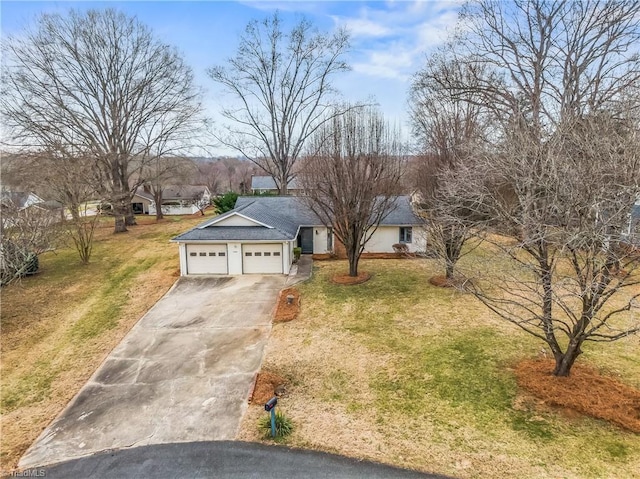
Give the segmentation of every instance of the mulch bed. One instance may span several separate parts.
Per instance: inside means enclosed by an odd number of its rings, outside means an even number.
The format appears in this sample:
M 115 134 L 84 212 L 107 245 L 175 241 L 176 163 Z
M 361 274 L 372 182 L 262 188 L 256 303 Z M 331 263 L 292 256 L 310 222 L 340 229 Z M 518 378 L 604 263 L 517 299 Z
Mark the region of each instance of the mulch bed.
M 281 322 L 287 322 L 297 318 L 300 308 L 300 292 L 295 288 L 289 288 L 280 292 L 280 293 L 274 317 L 274 322 L 278 323 Z M 291 295 L 294 296 L 292 304 L 287 304 L 287 296 Z
M 547 405 L 570 409 L 592 417 L 608 421 L 636 433 L 640 433 L 640 390 L 624 384 L 613 378 L 603 376 L 595 370 L 586 366 L 579 364 L 573 366 L 569 377 L 553 377 L 554 361 L 545 359 L 527 359 L 519 363 L 515 369 L 518 385 L 543 401 Z
M 371 278 L 370 274 L 366 272 L 361 272 L 355 277 L 350 276 L 347 274 L 342 274 L 336 275 L 331 278 L 331 281 L 336 284 L 343 285 L 352 285 L 361 284 L 367 281 Z
M 261 371 L 257 376 L 253 391 L 251 396 L 250 403 L 255 404 L 263 404 L 270 400 L 275 395 L 274 391 L 279 386 L 286 384 L 286 381 L 281 377 L 273 373 L 266 371 Z

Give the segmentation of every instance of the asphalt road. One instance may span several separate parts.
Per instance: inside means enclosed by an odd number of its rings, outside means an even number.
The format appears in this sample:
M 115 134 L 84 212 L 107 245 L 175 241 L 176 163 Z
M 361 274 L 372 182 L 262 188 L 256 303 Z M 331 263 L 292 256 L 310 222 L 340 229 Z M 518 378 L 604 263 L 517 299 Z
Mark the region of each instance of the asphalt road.
M 281 446 L 269 446 L 260 444 L 228 441 L 214 441 L 152 445 L 101 453 L 47 467 L 29 470 L 30 477 L 45 477 L 49 479 L 99 478 L 104 479 L 149 478 L 159 479 L 178 478 L 219 478 L 242 479 L 246 478 L 267 479 L 308 478 L 346 479 L 350 478 L 385 479 L 403 478 L 450 479 L 439 475 L 431 475 L 315 451 L 297 450 Z

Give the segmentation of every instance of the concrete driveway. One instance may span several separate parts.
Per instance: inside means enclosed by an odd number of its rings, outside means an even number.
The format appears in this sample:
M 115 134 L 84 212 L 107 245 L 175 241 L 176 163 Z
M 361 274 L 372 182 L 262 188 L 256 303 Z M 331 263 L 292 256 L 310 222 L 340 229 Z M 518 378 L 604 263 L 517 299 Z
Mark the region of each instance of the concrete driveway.
M 19 467 L 32 467 L 55 463 L 105 450 L 152 444 L 235 439 L 255 376 L 261 365 L 263 352 L 271 327 L 271 315 L 277 296 L 286 279 L 282 276 L 239 276 L 231 277 L 181 278 L 171 290 L 137 323 L 60 415 L 41 435 L 20 460 Z

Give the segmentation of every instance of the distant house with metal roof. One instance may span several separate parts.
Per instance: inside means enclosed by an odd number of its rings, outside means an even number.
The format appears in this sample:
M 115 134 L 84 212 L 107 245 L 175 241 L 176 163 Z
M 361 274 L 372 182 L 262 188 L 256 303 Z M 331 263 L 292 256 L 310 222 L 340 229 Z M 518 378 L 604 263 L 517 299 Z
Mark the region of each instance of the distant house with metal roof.
M 271 193 L 275 195 L 279 193 L 275 180 L 270 176 L 259 176 L 253 175 L 251 181 L 251 189 L 254 194 L 266 194 Z M 301 188 L 298 184 L 297 180 L 295 178 L 288 182 L 288 194 L 292 195 L 296 195 L 301 192 Z
M 293 260 L 293 248 L 300 247 L 303 254 L 330 254 L 334 252 L 335 242 L 331 225 L 324 224 L 309 206 L 304 197 L 296 196 L 256 196 L 238 198 L 234 209 L 206 221 L 192 229 L 175 237 L 171 240 L 179 244 L 181 275 L 216 274 L 288 274 Z M 409 252 L 420 252 L 426 249 L 424 230 L 424 221 L 414 214 L 409 196 L 397 196 L 394 202 L 394 207 L 382 221 L 365 247 L 364 253 L 394 253 L 393 244 L 405 243 Z

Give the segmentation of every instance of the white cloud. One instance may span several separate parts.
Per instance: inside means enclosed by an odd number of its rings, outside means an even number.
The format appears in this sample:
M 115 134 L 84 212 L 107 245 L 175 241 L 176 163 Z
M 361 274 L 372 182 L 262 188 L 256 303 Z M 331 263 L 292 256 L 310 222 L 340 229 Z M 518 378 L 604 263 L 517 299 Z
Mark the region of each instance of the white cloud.
M 396 48 L 392 47 L 388 50 L 384 51 L 371 51 L 367 56 L 367 61 L 363 62 L 357 62 L 353 64 L 353 70 L 357 73 L 379 77 L 396 79 L 404 81 L 408 79 L 407 70 L 411 68 L 413 64 L 413 56 L 411 52 L 405 51 L 401 48 Z
M 350 32 L 353 37 L 380 37 L 388 35 L 390 32 L 389 28 L 379 23 L 363 18 L 353 18 L 353 19 L 336 16 L 332 16 L 336 25 L 347 28 L 346 29 Z
M 405 81 L 420 67 L 424 53 L 445 42 L 454 29 L 457 19 L 457 14 L 462 0 L 451 1 L 394 1 L 366 3 L 353 14 L 332 15 L 335 25 L 347 27 L 351 32 L 353 44 L 353 55 L 351 63 L 355 72 L 374 77 L 395 79 Z

